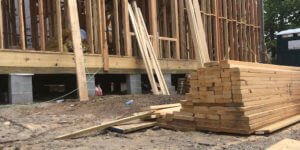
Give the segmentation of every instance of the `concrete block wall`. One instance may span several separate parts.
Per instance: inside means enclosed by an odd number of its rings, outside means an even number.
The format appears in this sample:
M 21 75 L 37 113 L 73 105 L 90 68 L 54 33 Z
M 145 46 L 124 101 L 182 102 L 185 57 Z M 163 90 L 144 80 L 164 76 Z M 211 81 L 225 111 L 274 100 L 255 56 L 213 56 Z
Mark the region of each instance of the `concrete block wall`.
M 127 93 L 130 94 L 140 94 L 142 93 L 141 80 L 141 76 L 140 74 L 136 74 L 134 75 L 127 75 L 126 79 L 127 87 Z
M 33 103 L 33 95 L 32 78 L 33 74 L 10 74 L 9 77 L 9 103 L 12 104 L 28 104 Z
M 172 86 L 172 82 L 171 78 L 172 80 L 172 75 L 170 74 L 165 74 L 163 75 L 166 83 L 169 90 L 170 94 L 172 94 L 176 93 L 175 86 Z
M 86 76 L 87 84 L 88 92 L 88 96 L 95 96 L 95 76 L 92 74 L 87 74 Z

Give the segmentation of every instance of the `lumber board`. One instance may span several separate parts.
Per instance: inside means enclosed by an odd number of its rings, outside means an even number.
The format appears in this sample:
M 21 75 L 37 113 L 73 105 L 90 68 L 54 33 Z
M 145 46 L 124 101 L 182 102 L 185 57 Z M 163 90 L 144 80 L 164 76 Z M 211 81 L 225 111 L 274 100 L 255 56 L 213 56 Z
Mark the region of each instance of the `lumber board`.
M 61 10 L 61 0 L 56 0 L 56 15 L 57 23 L 56 21 L 57 27 L 57 31 L 58 47 L 58 51 L 63 52 L 63 44 L 62 29 L 62 18 L 61 13 L 62 15 Z
M 155 121 L 153 122 L 145 122 L 135 123 L 122 125 L 114 126 L 109 128 L 110 130 L 115 131 L 119 133 L 123 133 L 124 134 L 133 132 L 144 129 L 149 128 L 155 126 L 157 122 Z
M 177 104 L 171 104 L 159 105 L 155 105 L 141 108 L 142 111 L 157 110 L 169 108 L 178 107 L 182 105 L 179 103 L 175 103 Z
M 286 139 L 288 138 L 284 139 L 273 145 L 266 149 L 267 150 L 298 150 L 300 146 L 300 141 L 291 139 Z
M 78 16 L 78 12 L 73 10 L 77 10 L 77 3 L 75 0 L 71 0 L 69 1 L 68 2 L 68 7 L 70 23 L 72 35 L 73 45 L 75 57 L 76 71 L 79 94 L 80 101 L 87 101 L 89 100 L 88 93 L 86 78 L 85 66 L 81 42 L 80 28 Z
M 2 19 L 3 21 L 2 10 L 2 0 L 0 0 L 0 21 L 1 19 L 0 26 L 0 49 L 3 49 L 4 47 L 4 39 L 3 34 L 4 36 L 3 31 L 3 23 Z
M 255 131 L 257 133 L 262 134 L 260 133 L 266 134 L 273 133 L 273 132 L 288 126 L 298 122 L 300 121 L 300 115 L 296 115 L 296 116 L 291 117 L 275 123 L 268 126 L 266 126 L 262 128 Z
M 142 55 L 144 63 L 146 67 L 147 73 L 150 83 L 150 84 L 152 88 L 152 92 L 157 95 L 159 94 L 157 86 L 154 78 L 152 66 L 151 66 L 152 64 L 150 62 L 149 53 L 146 53 L 147 48 L 145 42 L 147 41 L 143 40 L 143 38 L 141 32 L 138 25 L 138 22 L 135 15 L 133 10 L 130 4 L 128 4 L 128 8 L 129 14 L 131 21 L 132 24 L 136 35 L 137 41 L 138 39 L 138 44 L 140 48 L 141 55 Z
M 26 41 L 25 28 L 24 21 L 23 6 L 23 2 L 25 1 L 21 0 L 18 0 L 19 20 L 20 37 L 21 45 L 21 49 L 24 50 L 26 49 Z
M 135 116 L 128 117 L 121 119 L 113 121 L 103 123 L 100 125 L 95 126 L 84 129 L 77 131 L 73 132 L 73 133 L 60 136 L 59 136 L 54 139 L 59 140 L 70 138 L 71 138 L 84 134 L 89 133 L 95 131 L 99 131 L 107 128 L 113 126 L 118 125 L 122 123 L 128 122 L 134 120 L 146 117 L 151 115 L 152 113 L 150 110 L 149 112 L 145 112 Z

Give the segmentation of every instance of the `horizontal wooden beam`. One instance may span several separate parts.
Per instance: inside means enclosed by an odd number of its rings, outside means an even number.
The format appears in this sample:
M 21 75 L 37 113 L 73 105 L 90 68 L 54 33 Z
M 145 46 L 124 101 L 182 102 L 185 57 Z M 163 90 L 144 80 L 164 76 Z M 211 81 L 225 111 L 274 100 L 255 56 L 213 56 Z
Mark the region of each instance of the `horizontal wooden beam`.
M 33 51 L 27 52 L 7 50 L 0 50 L 0 74 L 17 73 L 23 73 L 46 74 L 56 74 L 75 73 L 75 69 L 74 56 L 72 53 L 68 54 L 69 53 L 64 54 L 51 52 L 35 52 Z M 145 73 L 145 68 L 142 59 L 137 58 L 133 57 L 109 56 L 110 62 L 110 71 L 105 73 L 128 74 Z M 199 66 L 199 61 L 193 60 L 172 60 L 160 59 L 159 62 L 164 73 L 171 73 L 176 74 L 183 73 L 187 73 L 197 69 Z M 96 72 L 103 73 L 103 62 L 102 55 L 90 54 L 85 55 L 85 64 L 89 72 Z

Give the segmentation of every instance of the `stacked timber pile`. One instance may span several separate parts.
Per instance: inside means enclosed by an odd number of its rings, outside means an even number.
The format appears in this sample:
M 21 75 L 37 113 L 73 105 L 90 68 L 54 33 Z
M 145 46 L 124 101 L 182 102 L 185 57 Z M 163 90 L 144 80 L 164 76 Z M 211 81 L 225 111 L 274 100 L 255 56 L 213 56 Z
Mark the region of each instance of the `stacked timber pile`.
M 223 132 L 245 134 L 250 134 L 261 128 L 300 114 L 300 68 L 271 65 L 249 63 L 233 61 L 224 61 L 220 62 L 205 63 L 205 68 L 201 68 L 196 72 L 192 73 L 190 82 L 191 86 L 191 92 L 186 95 L 186 100 L 181 102 L 182 106 L 181 111 L 169 115 L 169 119 L 160 121 L 163 126 L 177 129 L 190 130 L 197 129 L 218 132 Z M 186 127 L 176 128 L 184 123 Z

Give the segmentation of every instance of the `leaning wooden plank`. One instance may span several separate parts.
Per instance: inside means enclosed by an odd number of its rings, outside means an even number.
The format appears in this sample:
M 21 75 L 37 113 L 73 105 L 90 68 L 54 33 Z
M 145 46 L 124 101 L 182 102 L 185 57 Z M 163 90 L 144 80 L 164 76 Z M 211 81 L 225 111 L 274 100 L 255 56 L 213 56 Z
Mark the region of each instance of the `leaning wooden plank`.
M 171 104 L 159 105 L 155 105 L 147 107 L 145 107 L 141 108 L 142 111 L 153 110 L 158 110 L 163 109 L 177 107 L 182 105 L 179 103 L 175 103 L 177 104 Z
M 144 122 L 136 123 L 121 125 L 110 127 L 110 131 L 111 130 L 116 132 L 126 134 L 124 133 L 129 133 L 143 129 L 144 129 L 155 126 L 157 122 L 155 121 L 153 122 Z
M 138 115 L 125 118 L 109 122 L 104 123 L 100 125 L 95 126 L 81 130 L 74 132 L 70 134 L 63 135 L 55 138 L 57 140 L 70 138 L 84 134 L 89 133 L 93 131 L 99 131 L 107 128 L 113 126 L 118 125 L 122 123 L 128 122 L 133 120 L 143 118 L 148 116 L 152 114 L 152 113 L 150 110 L 149 112 L 145 112 Z
M 158 79 L 161 90 L 164 95 L 170 95 L 168 88 L 165 81 L 159 64 L 151 41 L 146 27 L 145 22 L 143 19 L 141 11 L 137 6 L 135 0 L 133 3 L 134 10 L 137 18 L 138 24 L 139 30 L 140 28 L 141 37 L 145 42 L 147 50 L 147 54 L 149 54 L 150 60 L 151 62 Z
M 199 43 L 201 48 L 202 49 L 200 49 L 204 57 L 205 61 L 206 62 L 210 62 L 210 58 L 209 58 L 207 42 L 206 37 L 206 33 L 205 33 L 202 19 L 200 11 L 199 2 L 198 0 L 193 0 L 193 4 L 194 10 L 196 17 L 197 20 L 198 32 L 200 40 L 201 43 Z
M 295 123 L 300 121 L 300 115 L 298 115 L 293 117 L 292 117 L 270 125 L 262 128 L 255 131 L 256 134 L 266 134 L 271 133 L 278 130 L 288 126 Z
M 152 88 L 152 92 L 155 94 L 159 94 L 158 90 L 154 77 L 151 63 L 150 62 L 149 54 L 147 53 L 146 52 L 147 48 L 146 47 L 145 41 L 142 39 L 140 31 L 138 26 L 137 21 L 132 8 L 130 4 L 128 2 L 128 8 L 129 14 L 132 25 L 135 32 L 139 47 L 140 47 L 140 51 L 143 58 L 144 63 L 146 68 L 147 74 Z
M 266 149 L 267 150 L 298 150 L 300 146 L 300 141 L 295 140 L 291 139 L 284 139 L 279 142 Z
M 75 57 L 76 68 L 77 82 L 79 91 L 79 95 L 80 101 L 87 101 L 89 100 L 88 95 L 87 85 L 86 80 L 86 76 L 85 69 L 83 52 L 81 42 L 80 30 L 77 7 L 77 1 L 75 0 L 70 0 L 69 2 L 68 0 L 69 13 L 69 17 L 72 35 L 73 44 Z
M 203 67 L 205 62 L 207 62 L 205 56 L 202 52 L 202 48 L 200 42 L 201 42 L 200 37 L 198 26 L 198 25 L 194 9 L 193 5 L 191 0 L 187 0 L 185 1 L 186 3 L 187 11 L 189 24 L 190 26 L 192 38 L 194 48 L 196 53 L 197 59 L 201 60 L 200 61 L 200 66 Z M 201 16 L 200 17 L 201 19 Z

